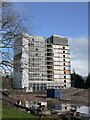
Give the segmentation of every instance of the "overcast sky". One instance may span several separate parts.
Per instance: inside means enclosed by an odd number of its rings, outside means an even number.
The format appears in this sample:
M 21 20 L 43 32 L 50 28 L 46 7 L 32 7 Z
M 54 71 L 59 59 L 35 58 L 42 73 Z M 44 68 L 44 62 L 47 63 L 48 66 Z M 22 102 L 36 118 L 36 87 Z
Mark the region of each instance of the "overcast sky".
M 19 3 L 16 3 L 15 5 L 18 10 L 22 13 L 23 10 L 25 15 L 34 17 L 30 23 L 32 27 L 31 32 L 32 30 L 33 35 L 48 37 L 52 35 L 53 34 L 58 34 L 62 36 L 65 36 L 69 38 L 70 51 L 71 57 L 71 69 L 74 70 L 81 75 L 86 76 L 88 72 L 88 3 L 86 2 L 77 2 L 73 3 L 67 2 L 60 2 L 56 3 L 50 2 L 52 3 L 47 2 L 43 3 L 37 2 L 32 3 L 32 2 L 24 2 Z

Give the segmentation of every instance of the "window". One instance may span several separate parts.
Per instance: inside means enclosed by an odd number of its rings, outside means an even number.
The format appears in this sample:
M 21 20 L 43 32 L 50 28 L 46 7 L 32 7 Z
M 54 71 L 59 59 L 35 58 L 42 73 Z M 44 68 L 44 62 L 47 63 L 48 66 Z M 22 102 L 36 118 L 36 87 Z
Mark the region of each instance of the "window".
M 64 71 L 64 74 L 66 74 L 66 71 Z
M 28 45 L 30 48 L 31 43 L 29 43 Z
M 22 82 L 20 80 L 20 86 Z
M 47 53 L 45 53 L 45 56 L 47 56 Z
M 65 58 L 65 55 L 62 56 Z
M 29 46 L 34 46 L 34 44 L 33 43 L 29 43 L 28 46 L 31 47 Z
M 63 62 L 65 62 L 65 59 L 63 59 Z
M 64 87 L 66 87 L 66 84 L 64 84 Z
M 36 52 L 38 50 L 36 47 Z
M 63 48 L 64 49 L 65 49 L 64 45 Z
M 32 46 L 34 46 L 34 43 L 32 43 Z
M 64 69 L 65 71 L 65 66 Z
M 34 38 L 32 38 L 32 41 L 34 41 Z
M 65 63 L 62 64 L 65 66 Z
M 65 51 L 62 52 L 65 53 Z
M 66 83 L 66 80 L 64 80 L 64 83 Z
M 38 55 L 36 52 L 36 57 Z
M 64 79 L 66 79 L 66 76 L 64 76 Z

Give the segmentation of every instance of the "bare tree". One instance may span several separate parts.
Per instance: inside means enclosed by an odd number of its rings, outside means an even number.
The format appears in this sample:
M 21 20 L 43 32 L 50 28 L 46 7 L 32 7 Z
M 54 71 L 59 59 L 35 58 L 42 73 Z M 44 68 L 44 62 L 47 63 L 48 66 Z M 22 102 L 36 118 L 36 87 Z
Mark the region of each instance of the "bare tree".
M 3 2 L 2 5 L 2 28 L 0 30 L 0 45 L 2 56 L 2 61 L 0 63 L 0 68 L 4 70 L 6 73 L 7 68 L 9 71 L 12 67 L 13 65 L 13 48 L 15 47 L 14 44 L 17 41 L 15 40 L 20 40 L 16 38 L 18 38 L 22 37 L 22 33 L 28 32 L 28 28 L 30 28 L 30 26 L 26 27 L 24 23 L 27 21 L 27 18 L 17 13 L 13 4 L 14 3 L 7 2 Z M 31 19 L 30 16 L 29 18 Z

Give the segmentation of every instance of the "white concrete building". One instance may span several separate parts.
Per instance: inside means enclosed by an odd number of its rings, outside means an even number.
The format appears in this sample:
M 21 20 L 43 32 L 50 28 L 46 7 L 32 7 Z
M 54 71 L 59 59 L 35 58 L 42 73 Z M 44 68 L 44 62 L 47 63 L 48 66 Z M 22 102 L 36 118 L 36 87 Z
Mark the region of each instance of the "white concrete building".
M 62 37 L 58 35 L 54 35 L 52 36 L 46 40 L 47 42 L 47 70 L 48 80 L 52 80 L 60 83 L 60 86 L 65 87 L 71 87 L 71 80 L 70 76 L 71 72 L 70 67 L 70 53 L 69 49 L 68 40 L 66 37 Z
M 19 39 L 18 37 L 15 43 L 14 56 L 14 74 L 13 87 L 16 88 L 22 88 L 27 90 L 25 91 L 44 91 L 48 88 L 57 88 L 57 89 L 61 87 L 69 87 L 71 86 L 70 77 L 70 60 L 69 51 L 68 40 L 65 38 L 55 35 L 47 39 L 42 37 L 27 35 L 29 34 L 23 34 Z

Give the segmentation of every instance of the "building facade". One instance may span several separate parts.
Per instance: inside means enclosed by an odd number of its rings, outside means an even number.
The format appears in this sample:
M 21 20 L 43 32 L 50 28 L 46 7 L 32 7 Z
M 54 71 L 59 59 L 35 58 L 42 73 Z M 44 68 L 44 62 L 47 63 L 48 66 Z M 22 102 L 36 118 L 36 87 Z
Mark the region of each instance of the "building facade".
M 60 86 L 65 87 L 70 87 L 71 85 L 71 80 L 70 76 L 71 72 L 70 67 L 70 54 L 68 42 L 68 39 L 64 37 L 62 37 L 58 35 L 54 35 L 52 36 L 46 40 L 47 42 L 47 72 L 48 80 L 50 80 L 55 81 L 60 83 Z
M 61 37 L 57 35 L 54 35 L 49 38 L 45 38 L 36 36 L 29 35 L 27 34 L 23 34 L 22 37 L 18 38 L 15 43 L 14 56 L 14 74 L 13 87 L 16 88 L 22 88 L 27 90 L 25 91 L 44 91 L 49 88 L 49 89 L 52 88 L 58 89 L 61 87 L 69 87 L 71 86 L 70 73 L 70 56 L 69 52 L 68 39 L 66 38 Z

